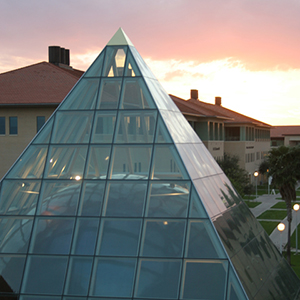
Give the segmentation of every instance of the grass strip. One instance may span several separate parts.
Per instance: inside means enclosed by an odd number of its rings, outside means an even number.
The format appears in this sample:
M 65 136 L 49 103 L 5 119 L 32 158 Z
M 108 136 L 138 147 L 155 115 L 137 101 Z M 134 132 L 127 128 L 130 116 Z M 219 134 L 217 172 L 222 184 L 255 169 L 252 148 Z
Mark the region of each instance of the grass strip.
M 267 219 L 278 220 L 280 221 L 286 218 L 287 214 L 286 210 L 267 210 L 257 217 L 257 219 Z
M 267 233 L 269 235 L 271 234 L 278 224 L 278 222 L 270 221 L 259 221 L 259 222 Z
M 244 201 L 247 205 L 249 208 L 253 208 L 261 204 L 263 202 L 257 202 L 245 200 Z

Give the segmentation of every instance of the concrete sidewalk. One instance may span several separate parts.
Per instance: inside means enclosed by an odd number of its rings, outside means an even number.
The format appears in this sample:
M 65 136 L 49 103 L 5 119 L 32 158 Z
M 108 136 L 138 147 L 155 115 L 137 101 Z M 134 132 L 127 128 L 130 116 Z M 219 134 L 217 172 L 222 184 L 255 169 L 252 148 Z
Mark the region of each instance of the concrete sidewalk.
M 265 211 L 269 210 L 275 204 L 281 201 L 276 199 L 281 197 L 280 194 L 276 194 L 278 195 L 264 195 L 260 196 L 253 201 L 263 202 L 262 203 L 254 208 L 250 208 L 251 211 L 256 218 L 260 215 Z M 277 248 L 280 249 L 280 243 L 284 246 L 287 242 L 288 234 L 287 226 L 288 226 L 287 218 L 283 219 L 285 220 L 279 221 L 278 220 L 278 224 L 281 222 L 285 224 L 286 228 L 283 232 L 278 231 L 277 226 L 272 233 L 271 232 L 270 238 Z M 300 211 L 296 212 L 292 210 L 292 215 L 291 234 L 293 233 L 296 228 L 296 220 L 298 225 L 300 221 Z M 298 214 L 297 216 L 295 215 Z

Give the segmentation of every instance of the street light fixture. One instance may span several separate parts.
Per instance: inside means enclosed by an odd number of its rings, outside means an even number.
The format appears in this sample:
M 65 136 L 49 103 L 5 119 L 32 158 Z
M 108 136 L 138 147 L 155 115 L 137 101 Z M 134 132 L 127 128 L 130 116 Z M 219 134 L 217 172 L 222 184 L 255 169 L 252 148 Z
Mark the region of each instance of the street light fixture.
M 280 223 L 277 225 L 277 229 L 281 232 L 280 235 L 280 254 L 282 254 L 282 234 L 284 233 L 282 233 L 285 229 L 285 225 L 284 223 Z
M 298 224 L 297 217 L 297 213 L 300 207 L 299 204 L 295 203 L 297 204 L 294 204 L 293 208 L 295 212 L 296 220 L 296 250 L 295 254 L 297 254 L 298 250 Z
M 257 172 L 256 170 L 253 175 L 255 176 L 256 180 L 256 199 L 257 197 L 257 178 L 259 174 L 258 170 Z

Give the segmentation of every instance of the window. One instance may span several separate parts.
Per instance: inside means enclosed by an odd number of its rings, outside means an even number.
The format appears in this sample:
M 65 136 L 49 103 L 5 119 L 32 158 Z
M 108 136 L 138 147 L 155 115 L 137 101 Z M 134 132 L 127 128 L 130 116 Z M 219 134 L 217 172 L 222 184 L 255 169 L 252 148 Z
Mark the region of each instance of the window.
M 45 122 L 45 116 L 37 116 L 37 132 L 41 129 Z
M 5 127 L 5 117 L 0 117 L 0 135 L 5 135 L 5 130 L 6 132 Z
M 18 133 L 18 121 L 17 117 L 9 117 L 9 134 L 12 135 L 17 135 Z

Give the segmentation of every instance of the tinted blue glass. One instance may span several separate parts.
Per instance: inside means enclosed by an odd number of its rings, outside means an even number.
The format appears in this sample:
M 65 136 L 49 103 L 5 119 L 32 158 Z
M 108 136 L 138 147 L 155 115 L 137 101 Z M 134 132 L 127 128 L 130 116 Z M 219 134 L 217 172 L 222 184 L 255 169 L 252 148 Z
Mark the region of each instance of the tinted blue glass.
M 17 255 L 0 255 L 0 281 L 1 291 L 2 293 L 6 293 L 19 292 L 22 277 L 24 269 L 25 261 L 25 256 Z
M 117 78 L 103 78 L 101 81 L 101 85 L 99 95 L 98 103 L 97 105 L 97 109 L 116 109 L 118 108 L 120 95 L 121 87 L 122 80 Z
M 141 246 L 141 255 L 151 257 L 182 257 L 183 248 L 184 244 L 184 238 L 186 221 L 180 220 L 168 220 L 146 220 L 144 226 L 144 231 L 143 238 Z
M 9 134 L 12 135 L 17 135 L 18 133 L 18 121 L 17 117 L 9 117 Z
M 135 297 L 149 298 L 168 299 L 176 299 L 178 296 L 179 285 L 179 281 L 181 266 L 181 260 L 173 260 L 169 259 L 167 260 L 141 259 L 140 261 L 138 274 L 137 277 L 137 286 L 135 292 Z
M 0 117 L 0 135 L 4 135 L 6 134 L 5 117 Z
M 106 51 L 104 65 L 103 72 L 102 76 L 114 77 L 118 77 L 123 76 L 124 70 L 125 61 L 126 57 L 127 47 L 121 47 L 123 46 L 117 47 L 113 47 L 109 46 L 111 47 L 106 47 Z
M 94 296 L 115 297 L 131 297 L 132 293 L 133 283 L 136 261 L 136 259 L 124 258 L 98 258 L 95 262 L 93 278 L 92 279 L 93 284 L 92 284 L 90 293 Z
M 227 261 L 198 261 L 186 261 L 184 269 L 184 277 L 182 291 L 182 298 L 187 299 L 206 299 L 217 300 L 224 299 L 224 297 L 227 273 Z
M 52 131 L 53 123 L 53 117 L 51 117 L 47 122 L 47 123 L 43 129 L 42 131 L 37 134 L 35 139 L 33 140 L 33 144 L 47 144 L 49 143 Z
M 63 287 L 65 277 L 67 262 L 68 258 L 63 256 L 29 256 L 26 267 L 24 278 L 22 285 L 22 292 L 30 294 L 40 294 L 61 295 Z
M 37 116 L 37 120 L 36 118 L 37 124 L 37 132 L 42 128 L 45 123 L 45 116 Z
M 208 216 L 204 208 L 203 204 L 198 195 L 194 187 L 194 186 L 192 187 L 190 203 L 189 216 L 191 218 L 208 218 Z
M 88 294 L 88 290 L 91 273 L 93 258 L 79 257 L 72 257 L 69 263 L 67 279 L 65 289 L 65 294 L 72 295 L 86 295 Z
M 105 55 L 105 51 L 102 51 L 93 63 L 86 72 L 85 71 L 84 77 L 100 77 L 101 75 L 103 63 L 104 55 Z
M 102 219 L 101 232 L 101 239 L 99 239 L 100 242 L 97 253 L 98 254 L 106 256 L 136 256 L 139 242 L 141 224 L 141 220 L 137 219 L 114 219 L 110 218 L 108 219 Z

